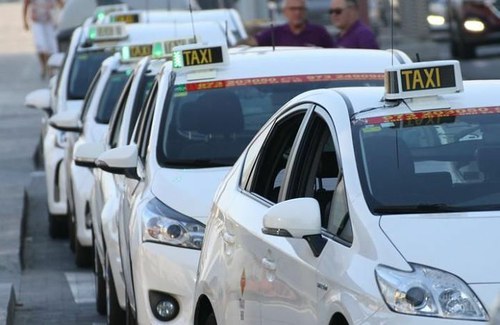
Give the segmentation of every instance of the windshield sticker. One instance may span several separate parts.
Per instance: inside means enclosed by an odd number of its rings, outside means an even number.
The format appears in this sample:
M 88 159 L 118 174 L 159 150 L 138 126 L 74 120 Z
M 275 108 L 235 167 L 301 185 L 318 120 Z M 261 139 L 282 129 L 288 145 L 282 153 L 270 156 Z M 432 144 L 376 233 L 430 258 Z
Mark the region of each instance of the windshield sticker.
M 187 95 L 186 85 L 176 85 L 174 88 L 174 97 L 182 97 Z
M 493 106 L 489 107 L 483 107 L 445 110 L 421 112 L 405 114 L 391 115 L 368 118 L 353 120 L 353 124 L 358 125 L 368 125 L 398 122 L 406 122 L 411 121 L 414 123 L 404 123 L 410 125 L 437 124 L 441 124 L 441 118 L 446 118 L 460 116 L 472 115 L 495 114 L 500 113 L 500 106 Z M 421 121 L 420 123 L 416 121 Z
M 204 82 L 185 84 L 187 92 L 212 89 L 248 86 L 254 86 L 276 84 L 301 83 L 329 81 L 355 81 L 384 80 L 384 73 L 356 73 L 354 74 L 327 74 L 305 75 L 286 76 L 266 77 L 248 78 L 227 80 Z

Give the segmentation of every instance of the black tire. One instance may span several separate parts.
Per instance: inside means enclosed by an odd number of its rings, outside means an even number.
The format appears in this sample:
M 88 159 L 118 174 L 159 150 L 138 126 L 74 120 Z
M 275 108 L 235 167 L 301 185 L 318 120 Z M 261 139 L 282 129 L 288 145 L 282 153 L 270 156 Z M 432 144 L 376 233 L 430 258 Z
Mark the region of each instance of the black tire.
M 70 212 L 72 211 L 68 211 L 69 214 L 68 215 L 67 225 L 69 241 L 69 246 L 72 252 L 75 252 L 75 246 L 76 230 L 76 226 L 73 221 L 73 214 Z M 69 202 L 68 205 L 69 207 Z
M 97 251 L 94 244 L 94 271 L 95 285 L 96 305 L 96 309 L 99 314 L 104 315 L 106 314 L 107 307 L 107 303 L 106 298 L 107 298 L 106 285 L 106 281 L 104 278 L 103 267 L 99 259 Z
M 50 237 L 55 239 L 62 238 L 66 238 L 68 235 L 68 229 L 66 225 L 67 221 L 66 220 L 66 216 L 62 215 L 58 215 L 50 214 L 49 212 L 49 233 Z
M 78 267 L 87 267 L 92 266 L 93 258 L 93 251 L 92 247 L 88 247 L 82 246 L 79 242 L 77 238 L 75 238 L 75 262 Z
M 106 301 L 107 323 L 109 325 L 120 325 L 125 324 L 126 313 L 120 306 L 118 300 L 115 286 L 111 268 L 109 263 L 109 259 L 106 257 L 106 262 L 105 266 L 106 272 Z
M 136 320 L 132 309 L 128 300 L 128 298 L 126 295 L 126 307 L 125 316 L 126 320 L 125 324 L 128 325 L 137 325 L 137 321 Z M 126 294 L 127 296 L 127 293 Z
M 212 311 L 208 316 L 205 321 L 204 325 L 217 325 L 217 323 L 214 312 Z

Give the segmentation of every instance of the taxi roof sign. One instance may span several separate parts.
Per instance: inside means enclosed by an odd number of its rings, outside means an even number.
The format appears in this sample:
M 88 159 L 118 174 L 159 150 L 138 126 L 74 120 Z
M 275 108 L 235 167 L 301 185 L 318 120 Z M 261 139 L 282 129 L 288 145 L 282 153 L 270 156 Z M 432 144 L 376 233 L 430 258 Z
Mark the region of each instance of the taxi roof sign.
M 131 24 L 138 23 L 141 21 L 139 13 L 135 12 L 118 12 L 120 13 L 115 13 L 111 15 L 110 16 L 110 21 L 113 22 L 122 22 L 127 24 Z
M 195 38 L 183 38 L 181 39 L 173 39 L 154 43 L 153 45 L 152 58 L 156 59 L 161 58 L 172 57 L 172 52 L 174 48 L 179 46 L 191 44 L 195 44 Z
M 405 99 L 421 97 L 435 96 L 441 94 L 460 92 L 463 91 L 463 83 L 459 61 L 454 60 L 446 60 L 442 61 L 434 61 L 413 63 L 398 65 L 386 69 L 385 74 L 385 100 Z
M 106 15 L 107 15 L 112 12 L 121 11 L 127 11 L 128 9 L 128 5 L 123 3 L 121 4 L 103 5 L 96 8 L 94 12 L 94 16 L 98 22 L 102 21 Z
M 215 68 L 227 65 L 229 61 L 229 57 L 227 47 L 226 45 L 217 45 L 195 44 L 193 45 L 184 45 L 173 48 L 172 55 L 172 62 L 174 69 L 193 70 L 197 70 Z
M 88 36 L 89 40 L 94 41 L 102 41 L 117 40 L 127 38 L 128 34 L 124 23 L 112 23 L 108 24 L 96 24 L 89 26 L 88 32 Z
M 141 44 L 137 45 L 129 45 L 122 47 L 121 52 L 121 58 L 120 58 L 122 62 L 131 61 L 137 60 L 142 58 L 143 57 L 151 55 L 153 51 L 153 44 Z

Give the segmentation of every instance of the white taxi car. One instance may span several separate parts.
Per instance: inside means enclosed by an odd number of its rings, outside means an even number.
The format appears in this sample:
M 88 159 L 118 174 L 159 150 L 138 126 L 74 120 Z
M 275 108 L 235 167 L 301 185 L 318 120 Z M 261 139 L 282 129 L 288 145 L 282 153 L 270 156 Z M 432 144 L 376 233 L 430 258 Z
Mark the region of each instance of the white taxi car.
M 176 48 L 171 62 L 166 63 L 151 91 L 151 97 L 138 120 L 135 132 L 130 145 L 109 150 L 100 155 L 96 163 L 101 169 L 127 175 L 123 199 L 120 205 L 121 214 L 118 218 L 121 256 L 128 301 L 126 308 L 129 314 L 136 314 L 139 324 L 157 324 L 168 321 L 173 324 L 187 324 L 191 318 L 195 276 L 206 221 L 214 193 L 219 183 L 256 132 L 283 103 L 304 90 L 323 87 L 382 84 L 384 66 L 390 63 L 393 57 L 389 51 L 305 49 L 239 48 L 228 50 L 224 45 L 196 45 Z M 403 53 L 396 52 L 395 61 L 408 59 Z
M 79 146 L 74 152 L 74 158 L 76 165 L 92 167 L 95 180 L 90 199 L 90 209 L 92 216 L 92 225 L 94 242 L 96 289 L 96 303 L 101 306 L 105 302 L 108 324 L 125 324 L 125 309 L 126 303 L 124 282 L 120 256 L 117 221 L 119 204 L 125 177 L 124 175 L 112 174 L 95 167 L 95 160 L 103 150 L 128 145 L 139 114 L 144 105 L 152 86 L 155 77 L 166 59 L 153 59 L 147 57 L 138 62 L 123 93 L 118 102 L 110 122 L 104 143 L 95 142 Z
M 500 81 L 470 81 L 463 84 L 458 61 L 436 61 L 392 66 L 387 70 L 385 90 L 381 87 L 326 89 L 307 92 L 294 98 L 266 123 L 249 145 L 218 189 L 206 229 L 196 286 L 195 324 L 476 324 L 486 322 L 500 289 L 499 267 L 500 260 L 492 251 L 500 245 L 498 233 L 500 204 L 500 109 L 496 95 L 500 86 Z
M 51 106 L 51 113 L 66 111 L 78 111 L 82 105 L 85 94 L 94 76 L 103 60 L 113 53 L 114 42 L 108 40 L 104 43 L 100 42 L 88 43 L 87 38 L 91 30 L 91 25 L 84 28 L 77 28 L 73 34 L 63 65 L 57 77 L 57 82 L 53 89 L 50 100 Z M 49 232 L 51 236 L 58 237 L 66 234 L 68 208 L 67 204 L 65 172 L 63 163 L 64 149 L 66 145 L 66 134 L 48 126 L 43 128 L 45 130 L 43 136 L 43 154 L 46 177 L 48 210 L 49 214 Z
M 191 12 L 187 10 L 171 10 L 167 11 L 159 10 L 130 10 L 126 12 L 114 12 L 104 16 L 103 21 L 106 22 L 144 23 L 166 22 L 177 23 L 194 23 L 195 32 L 200 28 L 196 26 L 198 22 L 207 21 L 212 21 L 220 23 L 227 32 L 228 42 L 230 46 L 234 46 L 240 41 L 248 37 L 244 24 L 240 15 L 235 9 L 210 9 L 208 10 L 199 10 Z
M 92 255 L 92 226 L 89 200 L 94 181 L 91 170 L 84 167 L 76 166 L 73 157 L 73 148 L 88 142 L 102 142 L 108 127 L 109 120 L 118 99 L 135 62 L 130 62 L 136 58 L 151 55 L 155 45 L 164 46 L 162 42 L 154 44 L 160 36 L 168 40 L 179 38 L 178 44 L 186 44 L 186 40 L 195 38 L 193 34 L 192 24 L 141 24 L 127 25 L 128 38 L 119 42 L 120 53 L 103 65 L 95 80 L 95 86 L 89 89 L 87 99 L 81 114 L 74 114 L 74 112 L 66 112 L 55 115 L 50 120 L 52 126 L 61 130 L 81 132 L 78 138 L 69 136 L 65 152 L 64 161 L 66 173 L 66 182 L 67 194 L 71 215 L 70 234 L 74 234 L 75 250 L 75 260 L 77 265 L 81 266 L 90 264 Z M 195 25 L 201 29 L 196 37 L 209 41 L 221 41 L 225 40 L 225 35 L 219 25 L 214 22 L 199 22 Z M 113 26 L 121 26 L 110 24 L 96 25 L 96 31 Z M 172 42 L 167 45 L 172 46 Z

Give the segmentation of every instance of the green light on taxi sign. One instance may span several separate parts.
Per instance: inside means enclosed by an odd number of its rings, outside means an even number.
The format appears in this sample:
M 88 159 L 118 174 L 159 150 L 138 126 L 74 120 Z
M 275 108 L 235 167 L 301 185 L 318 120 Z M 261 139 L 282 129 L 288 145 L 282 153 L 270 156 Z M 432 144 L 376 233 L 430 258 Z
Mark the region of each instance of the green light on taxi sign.
M 99 11 L 96 16 L 97 20 L 97 21 L 101 21 L 104 20 L 105 16 L 106 16 L 105 12 L 101 11 Z
M 163 43 L 159 42 L 157 42 L 153 44 L 152 51 L 152 57 L 155 58 L 160 58 L 165 56 L 164 47 L 163 48 Z
M 89 39 L 93 40 L 96 39 L 97 35 L 97 28 L 94 26 L 90 27 L 89 30 L 88 35 Z
M 184 66 L 183 55 L 182 51 L 174 51 L 172 55 L 172 60 L 174 69 L 175 68 L 181 68 Z
M 130 60 L 130 48 L 128 46 L 124 46 L 122 49 L 121 54 L 121 59 L 125 61 Z

